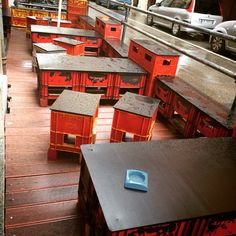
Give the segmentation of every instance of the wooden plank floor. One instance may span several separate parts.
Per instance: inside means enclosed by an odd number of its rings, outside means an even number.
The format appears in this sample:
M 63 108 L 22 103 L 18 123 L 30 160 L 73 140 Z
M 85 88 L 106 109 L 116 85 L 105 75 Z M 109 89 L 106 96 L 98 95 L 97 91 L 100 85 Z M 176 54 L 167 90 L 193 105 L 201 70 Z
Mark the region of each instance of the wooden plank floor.
M 5 227 L 6 235 L 35 235 L 39 236 L 43 235 L 54 236 L 66 235 L 69 236 L 80 235 L 80 224 L 81 218 L 78 209 L 78 185 L 80 168 L 78 155 L 62 153 L 57 161 L 47 161 L 47 151 L 49 144 L 49 135 L 50 113 L 49 107 L 43 108 L 38 105 L 37 83 L 36 74 L 32 72 L 31 63 L 30 41 L 26 38 L 24 29 L 13 28 L 12 31 L 7 54 L 7 74 L 11 87 L 8 92 L 12 98 L 10 105 L 11 112 L 6 117 L 6 211 Z M 109 142 L 113 111 L 112 106 L 102 105 L 99 110 L 99 118 L 97 124 L 97 130 L 96 143 Z M 154 127 L 153 140 L 176 138 L 181 137 L 169 125 L 162 120 L 159 120 Z

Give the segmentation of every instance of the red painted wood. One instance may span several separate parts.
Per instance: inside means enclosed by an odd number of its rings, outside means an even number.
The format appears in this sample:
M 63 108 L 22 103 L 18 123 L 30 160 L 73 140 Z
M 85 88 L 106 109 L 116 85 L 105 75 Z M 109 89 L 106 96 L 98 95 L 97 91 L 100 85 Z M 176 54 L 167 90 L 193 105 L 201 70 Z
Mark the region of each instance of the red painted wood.
M 6 163 L 6 165 L 18 164 L 18 165 L 23 163 L 26 164 L 32 163 L 36 164 L 39 163 L 44 164 L 48 163 L 47 156 L 45 155 L 45 151 L 42 151 L 35 153 L 35 151 L 27 151 L 27 150 L 19 152 L 18 150 L 10 150 L 12 151 L 7 150 Z
M 112 20 L 108 17 L 106 16 L 102 16 L 100 17 L 96 17 L 95 28 L 96 31 L 102 35 L 103 35 L 104 38 L 111 38 L 120 39 L 121 36 L 122 26 L 119 22 Z
M 34 176 L 21 178 L 7 178 L 6 183 L 6 187 L 7 193 L 10 193 L 24 191 L 40 189 L 53 188 L 53 187 L 64 186 L 74 185 L 78 184 L 79 180 L 79 173 L 77 172 L 72 172 L 68 173 L 62 173 L 47 175 Z
M 84 236 L 80 231 L 80 221 L 81 221 L 79 217 L 72 217 L 71 219 L 67 219 L 52 221 L 30 225 L 14 227 L 8 227 L 6 230 L 6 236 L 14 236 L 12 235 L 21 236 L 31 235 L 44 236 L 66 236 Z
M 45 164 L 37 164 L 39 165 L 31 164 L 25 165 L 21 164 L 7 165 L 6 168 L 6 177 L 13 177 L 43 175 L 59 173 L 74 172 L 80 171 L 79 170 L 80 166 L 78 165 L 79 161 L 79 157 L 77 164 L 73 159 L 67 158 L 69 162 L 52 162 Z
M 27 207 L 13 208 L 8 208 L 6 211 L 6 219 L 5 224 L 7 228 L 13 226 L 18 226 L 24 224 L 33 224 L 38 223 L 45 222 L 49 220 L 53 220 L 64 219 L 69 217 L 76 216 L 78 211 L 78 201 L 76 198 L 76 200 L 61 202 L 48 204 L 31 206 Z
M 40 204 L 59 202 L 78 199 L 78 183 L 75 185 L 68 186 L 43 189 L 26 191 L 22 192 L 7 193 L 6 196 L 6 200 L 5 204 L 7 208 L 31 205 Z

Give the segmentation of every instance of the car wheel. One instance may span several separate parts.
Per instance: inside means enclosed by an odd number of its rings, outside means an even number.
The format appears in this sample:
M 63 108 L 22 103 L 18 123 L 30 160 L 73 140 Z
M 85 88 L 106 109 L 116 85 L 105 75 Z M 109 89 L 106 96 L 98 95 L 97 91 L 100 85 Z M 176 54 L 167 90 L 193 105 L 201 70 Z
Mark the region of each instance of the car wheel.
M 173 23 L 172 26 L 172 30 L 171 28 L 172 35 L 177 36 L 179 37 L 181 34 L 181 29 L 180 31 L 181 27 L 179 24 Z
M 147 17 L 147 25 L 152 26 L 153 24 L 153 16 L 148 14 Z
M 108 0 L 106 6 L 109 10 L 111 7 L 110 0 Z
M 211 43 L 211 47 L 212 51 L 213 51 L 217 53 L 221 53 L 225 51 L 225 41 L 221 38 L 212 36 Z

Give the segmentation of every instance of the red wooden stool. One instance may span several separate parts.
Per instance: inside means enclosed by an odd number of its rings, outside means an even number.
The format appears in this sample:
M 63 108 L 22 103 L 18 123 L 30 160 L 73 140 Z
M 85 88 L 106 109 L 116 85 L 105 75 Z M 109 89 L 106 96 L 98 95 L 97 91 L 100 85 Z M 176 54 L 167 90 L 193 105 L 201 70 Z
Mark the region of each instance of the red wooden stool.
M 75 153 L 80 153 L 80 145 L 85 144 L 89 144 L 93 143 L 95 134 L 94 127 L 95 129 L 95 124 L 98 113 L 98 108 L 100 99 L 100 95 L 96 95 L 67 90 L 64 90 L 51 107 L 50 141 L 50 146 L 48 152 L 48 159 L 54 160 L 57 159 L 57 155 L 58 151 L 65 151 Z
M 53 39 L 54 43 L 55 44 L 59 46 L 63 47 L 67 50 L 67 54 L 72 55 L 78 55 L 82 56 L 84 55 L 85 47 L 85 43 L 78 40 L 73 39 L 64 37 L 59 37 L 61 38 L 57 38 Z
M 99 33 L 105 38 L 113 38 L 120 39 L 122 30 L 122 24 L 117 21 L 113 20 L 108 17 L 100 16 L 102 17 L 96 17 L 95 30 Z
M 156 119 L 157 111 L 159 103 L 159 100 L 157 99 L 135 94 L 134 93 L 126 92 L 124 96 L 115 104 L 114 109 L 115 109 L 113 118 L 111 134 L 110 138 L 110 142 L 121 142 L 125 140 L 125 133 L 133 133 L 133 141 L 146 141 L 151 140 L 152 132 L 153 127 Z
M 149 74 L 147 81 L 145 92 L 144 94 L 147 96 L 153 96 L 153 91 L 154 81 L 157 76 L 175 76 L 177 71 L 179 58 L 180 55 L 173 50 L 169 49 L 166 47 L 151 40 L 136 39 L 132 39 L 130 43 L 128 58 L 132 60 L 146 70 Z

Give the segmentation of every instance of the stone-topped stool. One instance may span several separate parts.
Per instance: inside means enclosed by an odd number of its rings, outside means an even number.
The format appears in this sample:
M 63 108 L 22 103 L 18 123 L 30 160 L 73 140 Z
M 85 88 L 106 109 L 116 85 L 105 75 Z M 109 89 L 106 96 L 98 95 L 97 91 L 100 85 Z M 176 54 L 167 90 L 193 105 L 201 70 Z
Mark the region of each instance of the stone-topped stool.
M 130 132 L 133 136 L 132 141 L 147 141 L 151 140 L 152 134 L 152 130 L 154 126 L 156 118 L 159 102 L 159 100 L 154 98 L 144 96 L 135 94 L 134 93 L 126 92 L 124 96 L 115 104 L 114 109 L 114 114 L 112 123 L 112 127 L 110 139 L 110 142 L 120 142 L 125 141 L 125 134 Z
M 99 33 L 105 38 L 107 38 L 120 39 L 122 30 L 122 26 L 121 23 L 110 18 L 105 16 L 98 16 L 100 17 L 96 17 L 95 28 L 95 30 Z
M 156 76 L 175 76 L 177 72 L 179 59 L 180 55 L 175 51 L 161 44 L 148 39 L 132 39 L 130 43 L 129 49 L 128 58 L 132 60 L 146 70 L 149 74 L 147 81 L 144 95 L 149 96 L 153 96 L 153 89 L 154 83 Z
M 67 50 L 67 54 L 72 55 L 78 55 L 82 56 L 84 55 L 85 47 L 85 43 L 81 41 L 69 38 L 63 37 L 59 37 L 61 38 L 57 38 L 53 39 L 54 43 L 55 44 L 64 48 Z
M 80 153 L 80 145 L 85 144 L 90 144 L 94 142 L 95 136 L 95 125 L 98 113 L 99 102 L 100 100 L 100 95 L 97 95 L 67 90 L 64 90 L 53 104 L 51 107 L 50 136 L 50 146 L 48 152 L 48 159 L 53 160 L 57 159 L 58 151 L 63 151 L 75 153 Z

